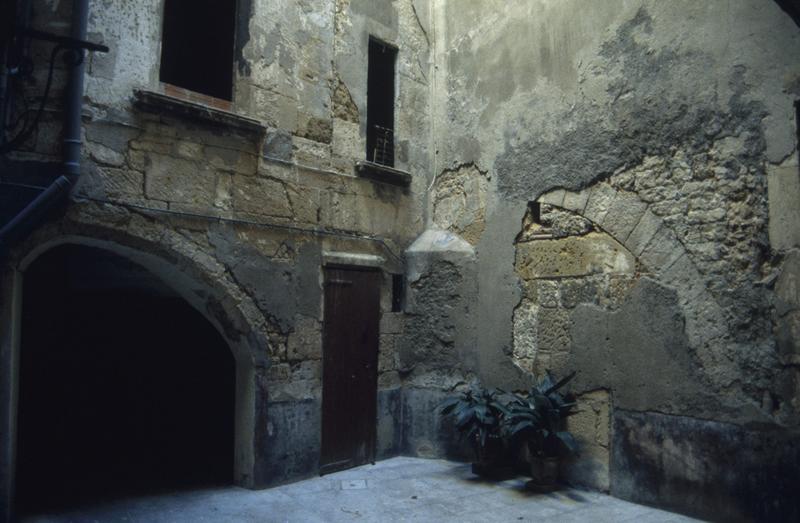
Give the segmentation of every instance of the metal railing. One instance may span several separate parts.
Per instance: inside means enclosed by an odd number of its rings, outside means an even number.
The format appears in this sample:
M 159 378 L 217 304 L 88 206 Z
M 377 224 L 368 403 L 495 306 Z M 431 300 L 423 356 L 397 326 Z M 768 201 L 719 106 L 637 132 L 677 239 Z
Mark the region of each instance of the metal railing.
M 394 166 L 394 146 L 393 129 L 383 127 L 377 125 L 373 125 L 373 131 L 375 139 L 373 149 L 370 151 L 369 160 L 375 163 L 388 166 Z

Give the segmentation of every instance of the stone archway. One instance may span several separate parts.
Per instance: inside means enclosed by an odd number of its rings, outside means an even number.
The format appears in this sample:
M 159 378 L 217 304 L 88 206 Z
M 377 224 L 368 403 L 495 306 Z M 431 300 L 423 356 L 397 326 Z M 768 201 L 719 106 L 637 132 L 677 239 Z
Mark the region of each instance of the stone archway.
M 45 252 L 26 269 L 23 296 L 17 417 L 16 506 L 24 513 L 63 508 L 120 496 L 141 495 L 157 491 L 231 484 L 233 480 L 235 360 L 227 342 L 199 312 L 148 271 L 107 250 L 66 243 Z
M 658 216 L 650 210 L 650 206 L 635 193 L 616 188 L 607 182 L 600 182 L 578 192 L 557 189 L 541 195 L 537 202 L 566 210 L 587 219 L 626 248 L 659 283 L 676 290 L 686 323 L 685 330 L 690 344 L 695 348 L 700 363 L 707 369 L 714 368 L 719 362 L 720 352 L 714 349 L 715 344 L 721 342 L 725 334 L 725 323 L 723 310 L 707 289 L 705 279 L 681 242 L 669 226 Z
M 173 230 L 155 231 L 155 227 L 135 231 L 93 226 L 89 228 L 71 222 L 42 228 L 24 244 L 14 251 L 3 271 L 0 287 L 0 360 L 2 364 L 4 385 L 0 392 L 0 497 L 8 506 L 12 504 L 16 445 L 16 413 L 19 385 L 20 313 L 25 272 L 38 257 L 60 245 L 71 244 L 103 249 L 142 267 L 163 282 L 209 322 L 225 341 L 235 360 L 234 483 L 251 489 L 264 484 L 263 471 L 267 470 L 265 450 L 256 442 L 261 440 L 268 424 L 265 370 L 267 366 L 268 342 L 261 328 L 264 321 L 255 305 L 226 274 L 222 265 Z

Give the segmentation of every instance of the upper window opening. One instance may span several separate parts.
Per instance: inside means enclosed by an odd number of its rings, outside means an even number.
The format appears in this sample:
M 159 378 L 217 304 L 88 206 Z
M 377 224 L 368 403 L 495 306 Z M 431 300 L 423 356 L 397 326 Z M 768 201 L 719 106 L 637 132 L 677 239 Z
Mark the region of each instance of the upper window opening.
M 395 64 L 397 53 L 397 49 L 370 37 L 369 46 L 368 69 L 367 116 L 367 160 L 390 167 L 394 167 L 394 110 L 395 88 Z
M 232 100 L 235 11 L 235 0 L 165 0 L 162 36 L 160 78 L 162 82 L 214 97 L 226 100 Z

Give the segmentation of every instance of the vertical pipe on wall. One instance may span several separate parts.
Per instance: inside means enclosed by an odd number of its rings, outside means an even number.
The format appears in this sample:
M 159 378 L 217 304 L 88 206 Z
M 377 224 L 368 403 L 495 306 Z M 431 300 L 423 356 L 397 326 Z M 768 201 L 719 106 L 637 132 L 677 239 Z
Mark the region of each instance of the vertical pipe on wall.
M 85 64 L 85 50 L 77 48 L 70 51 L 71 68 L 64 103 L 63 150 L 62 152 L 64 173 L 32 201 L 0 230 L 0 259 L 3 258 L 8 245 L 24 237 L 38 225 L 41 218 L 53 207 L 65 197 L 80 175 L 81 138 L 81 119 Z M 87 32 L 89 0 L 74 0 L 72 16 L 72 24 L 71 37 L 85 42 Z
M 12 268 L 2 266 L 4 248 L 12 241 L 22 238 L 35 227 L 46 212 L 66 196 L 80 174 L 81 137 L 81 117 L 85 67 L 84 50 L 76 49 L 71 57 L 71 67 L 64 104 L 63 161 L 64 174 L 57 179 L 13 219 L 0 230 L 0 267 L 3 277 L 0 300 L 0 381 L 3 385 L 0 389 L 0 523 L 10 521 L 13 516 L 13 500 L 15 468 L 16 405 L 18 374 L 18 351 L 20 292 L 22 283 L 20 274 Z M 72 38 L 86 41 L 89 0 L 74 0 L 72 16 Z M 11 271 L 9 276 L 4 271 Z
M 65 102 L 63 150 L 63 163 L 65 170 L 65 175 L 70 178 L 70 182 L 74 184 L 80 173 L 81 139 L 81 122 L 82 100 L 84 88 L 85 58 L 86 50 L 76 48 L 70 51 L 73 65 L 69 79 Z M 85 42 L 87 34 L 89 0 L 74 0 L 72 16 L 71 38 Z

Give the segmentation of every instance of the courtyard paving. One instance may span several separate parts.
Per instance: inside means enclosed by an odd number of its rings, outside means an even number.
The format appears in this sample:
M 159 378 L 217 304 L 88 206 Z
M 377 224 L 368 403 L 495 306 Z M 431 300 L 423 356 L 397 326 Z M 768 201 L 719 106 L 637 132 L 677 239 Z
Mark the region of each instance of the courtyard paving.
M 428 522 L 514 522 L 518 521 L 675 523 L 697 521 L 680 515 L 626 502 L 600 493 L 571 489 L 545 494 L 533 493 L 525 489 L 525 478 L 496 482 L 481 481 L 472 474 L 469 465 L 445 461 L 398 457 L 378 463 L 266 490 L 252 491 L 234 487 L 200 490 L 120 500 L 59 514 L 31 516 L 22 520 L 28 522 L 275 522 L 384 522 L 405 521 Z

